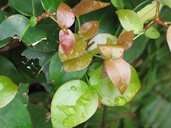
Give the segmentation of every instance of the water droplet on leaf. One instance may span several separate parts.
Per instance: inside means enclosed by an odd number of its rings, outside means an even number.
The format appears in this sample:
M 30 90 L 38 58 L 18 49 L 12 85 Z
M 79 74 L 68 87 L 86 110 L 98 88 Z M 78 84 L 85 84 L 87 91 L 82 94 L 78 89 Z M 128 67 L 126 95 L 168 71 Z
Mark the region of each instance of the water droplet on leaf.
M 121 106 L 125 105 L 127 101 L 124 97 L 120 96 L 118 97 L 117 97 L 114 99 L 115 103 L 117 106 Z

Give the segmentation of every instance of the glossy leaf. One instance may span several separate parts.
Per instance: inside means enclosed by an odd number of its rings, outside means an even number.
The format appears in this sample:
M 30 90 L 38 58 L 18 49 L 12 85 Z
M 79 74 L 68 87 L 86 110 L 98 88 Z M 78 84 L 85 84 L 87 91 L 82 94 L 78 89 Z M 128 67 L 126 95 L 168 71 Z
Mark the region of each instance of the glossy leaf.
M 55 94 L 52 101 L 51 106 L 51 117 L 52 123 L 54 128 L 69 128 L 74 127 L 88 120 L 95 112 L 97 108 L 98 104 L 98 98 L 97 93 L 84 82 L 79 80 L 75 80 L 66 83 L 59 88 Z
M 108 76 L 112 82 L 118 89 L 121 93 L 122 94 L 124 94 L 127 89 L 129 84 L 130 84 L 131 76 L 131 71 L 130 66 L 127 62 L 122 59 L 112 60 L 113 59 L 109 60 L 105 60 L 104 63 L 105 69 L 108 75 Z
M 97 90 L 100 100 L 101 103 L 108 106 L 122 106 L 131 101 L 140 89 L 141 85 L 140 86 L 140 81 L 137 74 L 136 70 L 132 67 L 131 68 L 131 74 L 132 74 L 130 83 L 125 93 L 122 95 L 119 91 L 113 84 L 107 75 L 104 75 L 102 76 L 103 67 L 101 66 L 100 66 L 90 74 L 90 80 L 89 78 L 90 84 L 90 85 L 94 87 Z
M 38 28 L 36 27 L 33 28 L 29 27 L 29 20 L 25 17 L 21 15 L 13 15 L 9 17 L 7 18 L 9 19 L 4 20 L 0 25 L 0 31 L 1 35 L 0 36 L 0 40 L 3 40 L 7 38 L 12 37 L 18 36 L 20 40 L 25 41 L 28 46 L 32 44 L 36 43 L 36 44 L 42 41 L 42 40 L 46 40 L 46 33 Z
M 124 7 L 124 1 L 122 0 L 111 0 L 112 4 L 117 8 L 119 9 L 123 9 Z
M 35 16 L 40 15 L 43 13 L 43 9 L 41 5 L 40 0 L 21 0 L 23 1 L 19 0 L 9 0 L 9 3 L 11 7 L 12 7 L 22 14 L 28 16 L 37 15 Z
M 63 64 L 60 60 L 57 53 L 52 57 L 51 63 L 50 61 L 49 74 L 50 78 L 52 85 L 53 83 L 56 87 L 60 86 L 66 82 L 70 81 L 68 80 L 81 79 L 83 77 L 87 70 L 88 69 L 86 69 L 79 71 L 68 73 L 70 72 L 65 72 L 63 68 Z
M 87 42 L 77 35 L 75 33 L 74 38 L 75 36 L 75 42 L 73 47 L 70 53 L 66 55 L 63 50 L 60 44 L 58 51 L 59 57 L 62 62 L 76 58 L 84 53 L 85 53 L 86 48 L 87 46 Z
M 56 12 L 57 8 L 61 1 L 62 0 L 41 0 L 42 5 L 44 9 L 48 12 Z
M 141 32 L 143 29 L 143 23 L 141 19 L 134 11 L 126 9 L 121 9 L 117 11 L 116 12 L 122 25 L 122 27 L 128 31 L 132 31 L 133 30 L 135 34 L 137 34 L 141 33 Z
M 91 54 L 87 53 L 85 55 L 81 55 L 80 57 L 70 60 L 64 62 L 64 69 L 66 72 L 70 72 L 79 71 L 84 69 L 88 67 L 91 62 L 93 58 L 93 56 Z
M 99 22 L 97 21 L 91 21 L 84 23 L 80 28 L 78 32 L 80 36 L 84 38 L 86 40 L 90 39 L 98 32 L 99 26 Z
M 116 44 L 117 38 L 114 36 L 110 34 L 104 33 L 102 33 L 97 35 L 89 41 L 88 45 L 90 45 L 90 48 L 89 46 L 88 51 L 96 51 L 97 54 L 98 52 L 98 45 L 101 44 Z
M 171 1 L 169 0 L 156 0 L 163 4 L 171 8 Z
M 98 45 L 98 47 L 102 56 L 104 56 L 105 59 L 117 59 L 123 56 L 124 50 L 122 47 L 115 45 L 111 44 L 108 44 L 104 45 Z
M 70 53 L 74 46 L 75 40 L 75 39 L 74 35 L 70 29 L 66 29 L 68 30 L 60 30 L 59 35 L 59 39 L 60 45 L 62 49 L 66 55 Z
M 171 52 L 171 26 L 168 27 L 170 28 L 168 28 L 166 36 L 168 45 Z
M 83 0 L 79 2 L 73 9 L 74 12 L 76 16 L 78 16 L 86 14 L 91 12 L 105 7 L 109 5 L 110 5 L 110 3 L 102 2 L 101 2 L 97 0 Z
M 132 46 L 133 42 L 134 35 L 133 31 L 128 31 L 130 32 L 126 32 L 121 35 L 118 39 L 118 45 L 122 46 L 125 50 L 127 50 Z
M 145 23 L 150 20 L 154 18 L 155 18 L 156 14 L 156 9 L 157 3 L 158 2 L 154 1 L 152 3 L 147 5 L 143 8 L 137 12 L 138 16 L 142 18 L 140 19 L 144 22 L 142 23 Z
M 148 29 L 147 30 L 145 33 L 145 36 L 152 39 L 156 39 L 160 37 L 160 33 L 159 32 L 155 27 L 152 26 Z
M 64 3 L 60 3 L 60 4 L 57 10 L 57 16 L 56 14 L 57 18 L 57 22 L 61 29 L 62 28 L 70 28 L 73 24 L 75 20 L 75 18 L 74 14 L 72 10 L 68 5 Z
M 0 75 L 0 108 L 4 107 L 5 106 L 11 102 L 15 96 L 16 94 L 18 89 L 17 85 L 12 82 L 8 77 Z
M 0 109 L 0 127 L 5 128 L 32 128 L 32 123 L 30 117 L 30 115 L 25 105 L 25 104 L 22 103 L 19 99 L 15 98 L 14 99 L 10 104 L 9 104 L 3 108 Z

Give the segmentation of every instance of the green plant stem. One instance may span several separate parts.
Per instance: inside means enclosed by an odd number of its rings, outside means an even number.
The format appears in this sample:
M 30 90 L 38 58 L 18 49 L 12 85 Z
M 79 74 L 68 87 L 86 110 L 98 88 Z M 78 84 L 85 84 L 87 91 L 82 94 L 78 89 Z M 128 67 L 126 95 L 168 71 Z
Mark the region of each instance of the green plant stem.
M 79 16 L 76 17 L 79 29 L 80 29 L 81 25 Z
M 135 36 L 133 40 L 135 40 L 139 37 L 145 33 L 143 32 L 141 32 L 141 33 Z
M 33 16 L 35 16 L 35 9 L 34 0 L 32 0 L 32 4 Z

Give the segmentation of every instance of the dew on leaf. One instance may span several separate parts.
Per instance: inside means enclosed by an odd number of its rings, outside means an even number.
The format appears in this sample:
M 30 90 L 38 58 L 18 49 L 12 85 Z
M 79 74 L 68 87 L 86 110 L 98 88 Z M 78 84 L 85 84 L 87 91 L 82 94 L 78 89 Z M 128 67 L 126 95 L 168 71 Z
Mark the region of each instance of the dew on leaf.
M 77 89 L 75 86 L 71 86 L 71 90 L 74 91 L 78 90 Z

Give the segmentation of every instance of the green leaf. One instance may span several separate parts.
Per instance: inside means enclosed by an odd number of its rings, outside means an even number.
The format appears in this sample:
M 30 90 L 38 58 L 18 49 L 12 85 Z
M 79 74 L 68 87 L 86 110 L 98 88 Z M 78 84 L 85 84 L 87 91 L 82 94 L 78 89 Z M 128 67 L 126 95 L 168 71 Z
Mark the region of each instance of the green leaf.
M 156 39 L 160 37 L 160 33 L 157 31 L 155 27 L 152 26 L 148 29 L 147 30 L 145 33 L 145 36 L 148 37 L 152 39 Z
M 95 71 L 91 73 L 90 78 L 90 85 L 94 87 L 97 91 L 99 95 L 101 103 L 108 106 L 122 106 L 126 104 L 128 102 L 132 100 L 135 95 L 136 95 L 140 88 L 140 82 L 136 71 L 132 66 L 131 69 L 132 74 L 130 83 L 125 93 L 122 95 L 119 91 L 112 83 L 107 75 L 103 75 L 102 72 L 102 66 L 101 66 L 95 70 Z
M 7 18 L 7 16 L 6 12 L 0 10 L 0 23 Z
M 1 70 L 0 71 L 0 75 L 4 75 L 7 76 L 12 79 L 15 83 L 19 83 L 19 76 L 18 72 L 16 68 L 13 64 L 14 63 L 12 63 L 6 58 L 2 56 L 0 56 L 0 64 Z
M 50 120 L 49 122 L 47 118 L 46 118 L 48 111 L 47 109 L 41 106 L 36 105 L 32 104 L 29 104 L 28 107 L 28 109 L 30 113 L 33 126 L 32 128 L 52 128 L 51 124 Z
M 85 54 L 80 56 L 80 57 L 70 60 L 64 62 L 64 69 L 66 72 L 70 72 L 79 71 L 84 69 L 88 67 L 91 62 L 93 58 L 92 54 L 88 53 Z
M 169 7 L 170 9 L 171 7 L 171 1 L 169 0 L 158 0 L 159 2 Z
M 157 3 L 158 2 L 154 1 L 152 3 L 147 5 L 143 8 L 137 12 L 138 16 L 142 18 L 140 19 L 144 22 L 142 23 L 145 23 L 150 20 L 154 18 L 155 18 L 156 14 L 156 9 Z
M 4 76 L 1 76 L 0 74 L 0 108 L 4 107 L 5 106 L 11 102 L 15 96 L 17 92 L 18 88 L 17 85 L 14 84 L 8 77 Z
M 22 41 L 26 42 L 26 43 L 28 46 L 32 44 L 32 45 L 36 45 L 38 43 L 43 40 L 46 40 L 46 33 L 38 28 L 34 27 L 35 28 L 29 27 L 29 20 L 25 17 L 21 15 L 13 15 L 9 17 L 7 18 L 9 19 L 4 20 L 0 25 L 0 33 L 3 33 L 0 36 L 0 40 L 3 40 L 9 37 L 11 37 L 18 36 Z
M 12 101 L 12 102 L 5 107 L 1 109 L 0 110 L 0 123 L 1 121 L 0 126 L 2 128 L 32 128 L 31 120 L 30 117 L 29 113 L 26 108 L 25 105 L 21 103 L 21 101 L 16 98 Z
M 24 15 L 29 16 L 36 15 L 34 16 L 41 15 L 43 13 L 43 9 L 41 5 L 40 0 L 21 0 L 23 1 L 19 0 L 9 0 L 9 2 L 10 6 L 17 10 L 19 12 Z
M 117 8 L 119 9 L 123 9 L 124 7 L 124 1 L 122 0 L 111 0 L 112 4 Z
M 95 112 L 97 108 L 98 104 L 98 97 L 96 92 L 84 82 L 79 80 L 75 80 L 66 83 L 59 88 L 55 94 L 52 101 L 51 108 L 51 117 L 52 123 L 54 128 L 70 128 L 82 123 L 88 120 Z
M 134 11 L 126 9 L 123 9 L 116 11 L 117 14 L 121 23 L 122 27 L 128 31 L 129 31 L 133 30 L 135 34 L 138 34 L 142 32 L 143 28 L 143 21 L 141 19 Z
M 49 72 L 50 77 L 52 84 L 57 85 L 55 86 L 59 86 L 70 80 L 79 79 L 81 79 L 84 75 L 86 73 L 87 69 L 86 69 L 79 71 L 68 73 L 70 72 L 65 72 L 63 69 L 63 64 L 60 60 L 57 53 L 53 56 L 53 57 L 50 63 Z
M 41 4 L 42 3 L 44 9 L 49 12 L 56 12 L 58 5 L 63 1 L 61 0 L 41 0 Z

